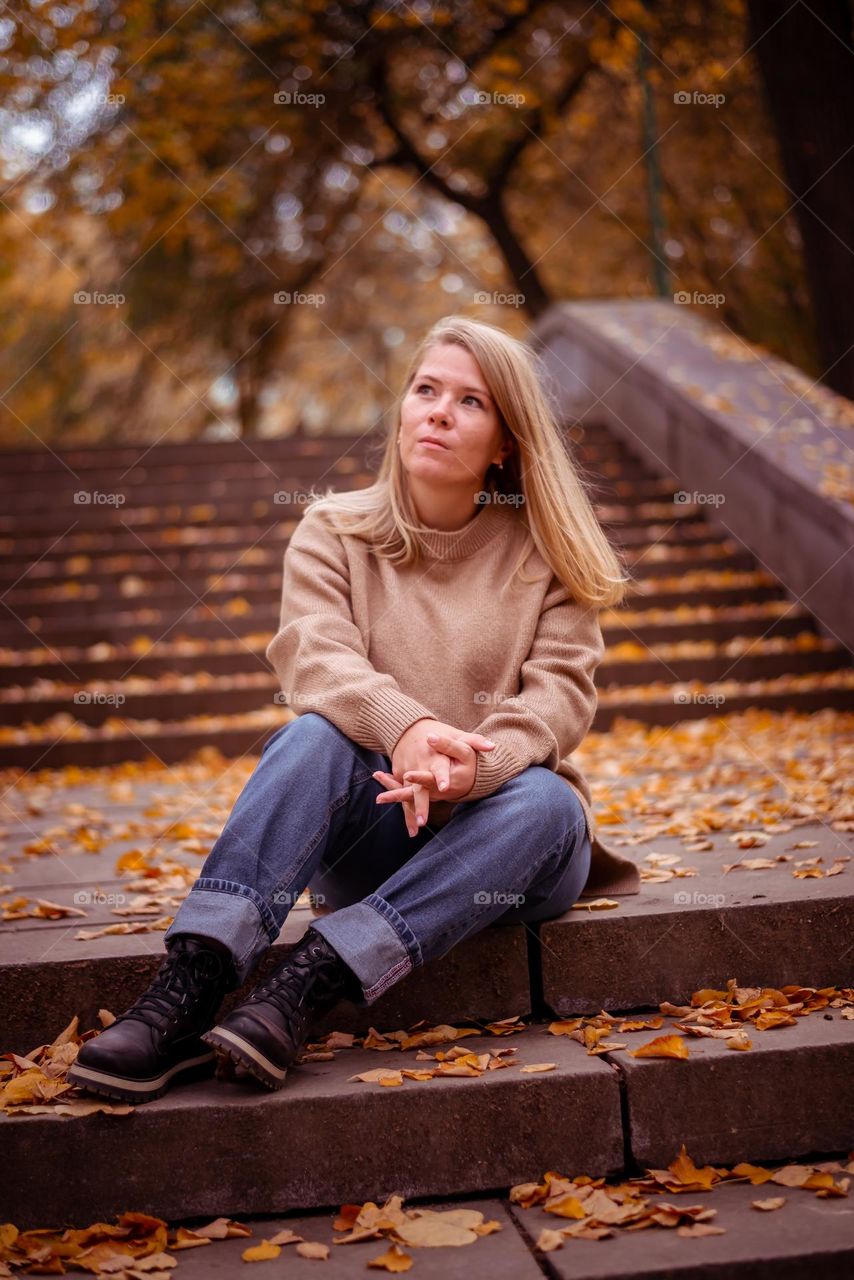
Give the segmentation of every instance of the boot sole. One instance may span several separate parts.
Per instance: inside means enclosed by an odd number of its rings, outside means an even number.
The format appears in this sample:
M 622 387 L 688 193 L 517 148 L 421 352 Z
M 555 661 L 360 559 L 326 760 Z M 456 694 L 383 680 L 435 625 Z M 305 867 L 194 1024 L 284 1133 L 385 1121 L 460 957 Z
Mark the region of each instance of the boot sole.
M 86 1066 L 82 1064 L 73 1064 L 66 1077 L 69 1082 L 84 1088 L 89 1092 L 116 1100 L 141 1103 L 153 1100 L 165 1094 L 175 1081 L 175 1076 L 180 1075 L 190 1080 L 209 1076 L 215 1064 L 215 1054 L 211 1052 L 180 1062 L 157 1076 L 146 1080 L 137 1080 L 131 1077 Z
M 278 1090 L 284 1084 L 288 1068 L 281 1068 L 274 1063 L 249 1041 L 225 1027 L 216 1027 L 205 1033 L 200 1037 L 205 1043 L 226 1054 L 233 1062 L 242 1066 L 270 1090 Z

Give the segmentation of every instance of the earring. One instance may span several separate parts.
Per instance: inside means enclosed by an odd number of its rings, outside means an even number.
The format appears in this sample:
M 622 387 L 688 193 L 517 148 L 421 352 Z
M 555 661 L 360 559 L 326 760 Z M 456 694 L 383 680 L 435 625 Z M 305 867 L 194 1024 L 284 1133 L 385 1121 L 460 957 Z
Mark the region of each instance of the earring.
M 498 467 L 499 469 L 503 469 L 504 465 L 504 462 L 502 461 L 498 463 Z

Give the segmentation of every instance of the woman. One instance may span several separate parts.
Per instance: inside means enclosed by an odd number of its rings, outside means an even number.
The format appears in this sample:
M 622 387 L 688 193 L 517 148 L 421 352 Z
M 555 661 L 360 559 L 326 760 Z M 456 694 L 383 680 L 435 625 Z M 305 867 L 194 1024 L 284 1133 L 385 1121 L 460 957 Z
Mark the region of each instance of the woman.
M 640 888 L 637 866 L 600 843 L 593 832 L 589 787 L 570 759 L 590 727 L 596 707 L 594 673 L 604 650 L 597 610 L 621 601 L 627 581 L 566 451 L 531 349 L 493 326 L 453 315 L 434 325 L 413 356 L 377 480 L 367 490 L 313 497 L 285 552 L 280 627 L 266 653 L 297 716 L 274 732 L 189 893 L 164 936 L 168 954 L 150 989 L 107 1029 L 83 1045 L 68 1078 L 94 1092 L 139 1102 L 161 1095 L 176 1078 L 210 1070 L 215 1049 L 270 1088 L 279 1088 L 317 1019 L 343 997 L 364 1008 L 411 971 L 492 922 L 537 922 L 563 914 L 583 892 L 634 893 Z M 215 1015 L 225 992 L 242 985 L 278 934 L 294 902 L 308 885 L 326 909 L 272 974 L 218 1024 Z

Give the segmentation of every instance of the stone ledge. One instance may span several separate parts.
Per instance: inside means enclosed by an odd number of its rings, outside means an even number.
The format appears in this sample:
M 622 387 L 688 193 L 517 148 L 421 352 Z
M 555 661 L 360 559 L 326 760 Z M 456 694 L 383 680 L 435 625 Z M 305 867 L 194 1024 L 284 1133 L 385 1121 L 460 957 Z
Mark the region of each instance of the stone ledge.
M 648 1229 L 641 1232 L 625 1232 L 618 1227 L 606 1241 L 568 1240 L 561 1249 L 547 1254 L 548 1274 L 558 1280 L 702 1280 L 823 1280 L 854 1273 L 854 1234 L 851 1229 L 851 1212 L 848 1199 L 819 1199 L 812 1193 L 768 1183 L 755 1187 L 742 1182 L 716 1186 L 714 1191 L 672 1195 L 663 1190 L 649 1196 L 650 1203 L 700 1204 L 718 1211 L 711 1225 L 723 1227 L 727 1234 L 695 1240 L 680 1238 L 673 1229 Z M 524 1210 L 511 1205 L 511 1217 L 536 1239 L 542 1229 L 560 1228 L 565 1222 L 539 1208 Z M 780 1195 L 787 1201 L 779 1211 L 765 1212 L 753 1209 L 750 1202 Z
M 0 1008 L 4 1009 L 2 1051 L 25 1053 L 54 1038 L 77 1013 L 82 1031 L 95 1025 L 99 1007 L 120 1014 L 148 987 L 165 954 L 162 932 L 106 936 L 87 943 L 73 940 L 79 926 L 99 923 L 98 920 L 45 922 L 25 930 L 0 932 Z M 317 1023 L 316 1035 L 335 1029 L 362 1035 L 373 1025 L 381 1029 L 406 1028 L 425 1018 L 432 1023 L 459 1023 L 471 1018 L 482 1022 L 531 1012 L 526 929 L 518 925 L 490 927 L 462 942 L 444 957 L 415 971 L 365 1009 L 343 1000 Z M 223 1014 L 246 995 L 302 936 L 313 918 L 308 910 L 292 910 L 278 939 L 240 990 L 229 994 L 221 1005 Z M 107 916 L 103 923 L 115 922 L 115 917 Z
M 812 838 L 817 844 L 799 856 L 822 856 L 825 871 L 837 856 L 851 851 L 851 836 L 810 824 L 784 834 L 775 833 L 761 849 L 738 850 L 721 834 L 709 835 L 715 849 L 688 855 L 678 838 L 657 838 L 649 843 L 657 852 L 678 854 L 682 863 L 695 866 L 699 874 L 658 883 L 643 881 L 639 895 L 619 897 L 619 908 L 596 911 L 572 910 L 539 926 L 542 983 L 533 989 L 547 1007 L 562 1016 L 657 1008 L 662 1000 L 686 1004 L 694 991 L 710 987 L 722 989 L 733 976 L 744 986 L 781 986 L 796 982 L 808 986 L 854 986 L 854 862 L 845 863 L 841 874 L 814 879 L 795 879 L 787 862 L 766 870 L 737 869 L 724 874 L 721 868 L 759 854 L 772 860 L 798 838 Z M 641 844 L 635 855 L 642 861 Z
M 688 1059 L 632 1058 L 626 1050 L 606 1055 L 622 1073 L 625 1084 L 627 1138 L 633 1159 L 642 1167 L 666 1167 L 683 1142 L 696 1164 L 733 1164 L 742 1160 L 785 1161 L 818 1153 L 847 1151 L 854 1142 L 854 1022 L 842 1018 L 838 1010 L 827 1010 L 798 1018 L 796 1024 L 756 1033 L 746 1026 L 753 1047 L 748 1050 L 729 1049 L 723 1039 L 685 1035 L 690 1055 Z M 630 1036 L 632 1050 L 665 1031 Z
M 854 651 L 854 612 L 849 608 L 854 586 L 854 475 L 850 456 L 854 438 L 854 404 L 819 385 L 789 363 L 741 341 L 688 307 L 656 299 L 555 304 L 537 321 L 535 344 L 550 373 L 563 413 L 582 422 L 604 423 L 657 473 L 677 477 L 674 488 L 699 496 L 699 504 L 719 498 L 708 514 L 741 542 L 816 616 L 823 629 Z M 828 463 L 839 468 L 835 477 L 822 470 Z
M 125 1115 L 95 1114 L 73 1120 L 52 1115 L 0 1116 L 0 1162 L 17 1173 L 4 1189 L 4 1218 L 31 1226 L 84 1225 L 130 1208 L 168 1218 L 280 1212 L 370 1200 L 380 1203 L 391 1192 L 406 1197 L 482 1192 L 540 1177 L 543 1170 L 568 1163 L 596 1175 L 617 1172 L 624 1159 L 617 1071 L 564 1037 L 523 1035 L 466 1037 L 459 1043 L 474 1053 L 514 1046 L 519 1064 L 474 1078 L 446 1077 L 389 1087 L 350 1081 L 350 1075 L 379 1067 L 419 1067 L 415 1050 L 379 1052 L 359 1048 L 339 1051 L 334 1060 L 302 1064 L 289 1073 L 284 1089 L 272 1093 L 251 1082 L 208 1081 L 183 1085 Z M 86 1152 L 86 1177 L 56 1176 L 45 1189 L 46 1160 L 54 1170 L 74 1171 Z M 547 1060 L 558 1064 L 552 1072 L 523 1075 L 518 1066 Z

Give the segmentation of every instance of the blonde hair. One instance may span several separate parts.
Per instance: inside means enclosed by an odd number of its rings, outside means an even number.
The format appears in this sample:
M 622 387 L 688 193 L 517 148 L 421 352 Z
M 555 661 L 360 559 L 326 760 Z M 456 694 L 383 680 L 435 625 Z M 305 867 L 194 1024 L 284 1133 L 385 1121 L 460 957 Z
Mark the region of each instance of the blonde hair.
M 331 489 L 311 497 L 305 509 L 318 507 L 326 524 L 335 532 L 366 538 L 376 553 L 400 565 L 418 564 L 423 549 L 397 443 L 402 403 L 427 352 L 440 344 L 456 344 L 468 351 L 476 361 L 495 404 L 505 436 L 514 443 L 502 470 L 490 463 L 482 487 L 488 492 L 525 496 L 516 509 L 529 534 L 513 573 L 518 572 L 533 547 L 578 602 L 600 608 L 621 603 L 629 581 L 595 514 L 585 480 L 576 469 L 547 396 L 539 358 L 531 348 L 494 325 L 452 314 L 434 324 L 415 349 L 390 415 L 390 424 L 376 481 L 365 489 L 339 493 Z

